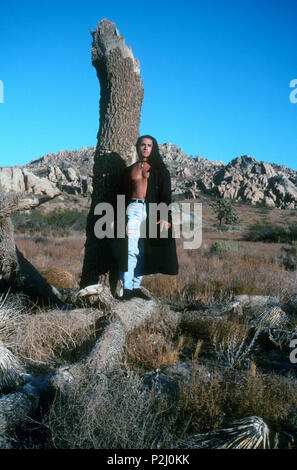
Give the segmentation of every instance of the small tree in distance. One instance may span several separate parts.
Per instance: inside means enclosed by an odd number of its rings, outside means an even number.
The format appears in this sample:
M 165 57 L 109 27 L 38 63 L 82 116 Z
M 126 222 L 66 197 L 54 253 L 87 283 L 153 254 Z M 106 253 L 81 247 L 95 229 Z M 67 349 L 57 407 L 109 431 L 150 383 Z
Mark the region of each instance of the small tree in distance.
M 236 225 L 240 223 L 240 218 L 238 214 L 233 207 L 230 201 L 229 200 L 221 199 L 217 199 L 217 200 L 210 203 L 210 207 L 212 208 L 216 215 L 219 225 L 219 227 L 221 227 L 223 222 L 227 225 Z

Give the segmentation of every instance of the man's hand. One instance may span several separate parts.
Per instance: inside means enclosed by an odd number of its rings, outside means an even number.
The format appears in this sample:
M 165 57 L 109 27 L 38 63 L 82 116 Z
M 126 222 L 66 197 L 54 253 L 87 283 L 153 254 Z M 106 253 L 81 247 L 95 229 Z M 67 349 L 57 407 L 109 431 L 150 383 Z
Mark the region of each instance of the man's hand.
M 168 222 L 164 220 L 161 220 L 156 223 L 159 224 L 160 224 L 160 232 L 164 231 L 163 230 L 163 229 L 168 230 L 171 228 L 171 223 Z

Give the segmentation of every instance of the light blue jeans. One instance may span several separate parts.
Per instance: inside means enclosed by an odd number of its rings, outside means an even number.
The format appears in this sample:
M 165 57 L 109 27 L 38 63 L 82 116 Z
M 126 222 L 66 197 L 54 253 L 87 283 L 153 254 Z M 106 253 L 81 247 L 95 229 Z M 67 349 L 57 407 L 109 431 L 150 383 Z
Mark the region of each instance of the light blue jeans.
M 141 232 L 141 225 L 144 224 L 147 216 L 145 200 L 139 199 L 131 199 L 131 202 L 128 204 L 126 213 L 128 218 L 127 225 L 128 249 L 128 271 L 124 272 L 120 272 L 120 278 L 123 283 L 123 289 L 128 289 L 130 290 L 139 288 L 142 278 L 143 270 L 143 239 L 139 240 Z

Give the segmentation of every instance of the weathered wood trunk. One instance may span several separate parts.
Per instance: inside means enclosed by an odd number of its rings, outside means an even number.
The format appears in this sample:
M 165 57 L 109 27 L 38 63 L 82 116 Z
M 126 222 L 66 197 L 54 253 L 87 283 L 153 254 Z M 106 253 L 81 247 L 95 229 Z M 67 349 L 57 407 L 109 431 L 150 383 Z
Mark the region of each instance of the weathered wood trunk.
M 39 303 L 47 305 L 54 305 L 60 307 L 64 305 L 57 296 L 57 292 L 22 254 L 15 245 L 14 232 L 14 228 L 10 216 L 19 211 L 32 209 L 53 198 L 51 197 L 33 197 L 23 196 L 16 193 L 0 194 L 0 292 L 22 292 L 32 300 Z
M 97 136 L 98 140 L 95 154 L 93 172 L 93 189 L 92 200 L 87 222 L 85 252 L 81 281 L 81 287 L 107 281 L 105 273 L 109 273 L 110 288 L 114 289 L 114 282 L 117 277 L 117 273 L 109 270 L 110 240 L 96 238 L 94 231 L 94 226 L 98 217 L 94 216 L 94 207 L 101 202 L 113 202 L 121 173 L 126 165 L 133 163 L 136 159 L 135 143 L 139 135 L 139 129 L 143 90 L 139 62 L 133 55 L 131 50 L 120 35 L 114 24 L 103 18 L 92 35 L 93 39 L 92 52 L 92 63 L 96 69 L 100 84 L 100 124 Z

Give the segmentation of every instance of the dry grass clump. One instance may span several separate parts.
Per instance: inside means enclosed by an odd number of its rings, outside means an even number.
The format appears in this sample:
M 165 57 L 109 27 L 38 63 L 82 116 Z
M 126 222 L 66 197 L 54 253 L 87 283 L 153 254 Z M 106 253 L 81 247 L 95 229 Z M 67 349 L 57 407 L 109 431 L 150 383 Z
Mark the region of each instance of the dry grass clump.
M 163 300 L 166 299 L 174 299 L 179 297 L 182 290 L 185 285 L 185 281 L 181 278 L 176 276 L 170 276 L 159 274 L 161 275 L 146 276 L 143 280 L 142 285 L 151 292 L 154 296 Z
M 30 364 L 53 366 L 59 365 L 66 361 L 73 361 L 89 347 L 96 337 L 96 315 L 79 312 L 71 312 L 51 311 L 34 315 L 23 315 L 19 320 L 17 324 L 16 340 L 14 349 L 17 355 Z
M 175 345 L 173 339 L 175 330 L 165 312 L 160 312 L 153 322 L 148 321 L 128 333 L 126 337 L 123 362 L 127 368 L 137 368 L 150 370 L 158 368 L 162 366 L 171 365 L 179 360 L 179 353 L 183 345 L 184 338 L 181 336 Z
M 135 373 L 125 373 L 118 371 L 110 376 L 89 374 L 85 369 L 74 387 L 70 389 L 67 395 L 57 394 L 53 404 L 48 413 L 44 418 L 43 423 L 50 434 L 50 440 L 49 447 L 68 449 L 133 449 L 170 448 L 172 445 L 170 436 L 163 422 L 163 430 L 159 423 L 163 415 L 162 413 L 167 407 L 166 402 L 161 399 L 157 404 L 154 392 L 143 388 L 141 381 Z
M 11 295 L 8 293 L 0 295 L 0 393 L 3 393 L 17 386 L 22 383 L 22 375 L 24 372 L 24 367 L 14 353 L 12 352 L 15 341 L 16 326 L 21 314 L 24 309 L 24 305 L 23 298 L 18 295 Z
M 22 381 L 22 374 L 25 372 L 23 367 L 17 358 L 5 345 L 0 342 L 0 394 L 10 389 L 17 387 Z
M 257 373 L 244 372 L 224 371 L 216 370 L 209 374 L 200 374 L 189 382 L 185 382 L 181 385 L 179 398 L 180 416 L 180 429 L 187 427 L 189 433 L 194 432 L 207 432 L 224 426 L 236 420 L 250 416 L 260 416 L 274 432 L 282 431 L 296 432 L 297 424 L 297 410 L 296 383 L 292 377 L 278 376 L 274 374 L 265 375 Z
M 29 309 L 25 298 L 21 295 L 17 294 L 9 295 L 9 291 L 5 294 L 0 295 L 0 340 L 7 346 L 12 345 L 15 341 L 15 335 L 16 327 L 18 320 L 20 316 L 25 310 L 25 309 Z
M 125 346 L 125 362 L 128 367 L 135 367 L 150 370 L 165 366 L 171 365 L 179 360 L 179 353 L 183 345 L 183 337 L 180 337 L 178 343 L 175 347 L 172 342 L 168 342 L 162 335 L 153 332 L 153 327 L 149 332 L 146 327 L 140 327 L 135 332 L 128 333 Z
M 46 269 L 41 271 L 41 273 L 46 279 L 50 284 L 57 288 L 70 288 L 75 286 L 75 279 L 73 275 L 67 271 L 58 267 L 54 266 L 50 266 Z

